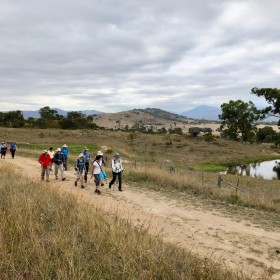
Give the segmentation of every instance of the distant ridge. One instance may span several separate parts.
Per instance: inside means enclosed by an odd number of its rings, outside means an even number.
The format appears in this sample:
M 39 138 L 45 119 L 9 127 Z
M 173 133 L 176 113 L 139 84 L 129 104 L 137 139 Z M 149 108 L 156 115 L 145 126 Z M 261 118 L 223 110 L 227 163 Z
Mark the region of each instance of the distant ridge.
M 148 108 L 144 109 L 139 109 L 137 110 L 142 111 L 148 114 L 157 118 L 159 118 L 174 121 L 184 121 L 184 122 L 188 120 L 190 118 L 185 117 L 185 116 L 173 113 L 171 113 L 171 112 L 156 108 Z
M 183 112 L 180 114 L 189 118 L 210 120 L 217 121 L 219 120 L 219 119 L 218 115 L 221 114 L 221 109 L 218 107 L 211 106 L 205 105 L 200 105 L 202 106 L 198 106 L 188 111 Z

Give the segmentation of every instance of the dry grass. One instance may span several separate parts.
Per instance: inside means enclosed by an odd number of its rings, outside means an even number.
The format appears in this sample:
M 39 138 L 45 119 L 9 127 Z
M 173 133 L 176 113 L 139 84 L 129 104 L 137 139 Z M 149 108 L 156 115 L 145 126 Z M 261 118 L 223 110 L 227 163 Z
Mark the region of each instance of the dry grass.
M 239 177 L 241 187 L 253 194 L 249 196 L 239 193 L 237 197 L 234 190 L 221 188 L 223 190 L 217 189 L 217 172 L 203 172 L 191 171 L 199 167 L 208 167 L 217 169 L 224 168 L 228 164 L 235 164 L 243 162 L 250 162 L 265 159 L 280 158 L 279 153 L 268 145 L 247 144 L 221 139 L 217 139 L 211 143 L 181 135 L 153 135 L 137 133 L 129 133 L 114 131 L 106 131 L 78 130 L 70 131 L 64 130 L 16 129 L 0 128 L 0 138 L 17 141 L 19 148 L 18 153 L 22 155 L 37 158 L 42 150 L 51 146 L 55 148 L 60 147 L 66 142 L 69 146 L 71 155 L 70 162 L 74 160 L 81 151 L 84 146 L 90 147 L 90 152 L 93 154 L 103 146 L 111 147 L 111 153 L 104 154 L 110 158 L 113 151 L 119 151 L 123 159 L 127 161 L 126 170 L 130 165 L 130 181 L 136 181 L 140 184 L 148 180 L 154 184 L 156 189 L 165 189 L 169 191 L 185 192 L 191 190 L 190 193 L 213 199 L 269 211 L 280 212 L 280 190 L 278 186 L 279 181 L 273 181 L 244 177 Z M 223 175 L 224 180 L 236 185 L 238 177 L 229 175 Z M 171 176 L 167 171 L 171 167 L 177 171 Z M 136 162 L 137 169 L 134 168 Z
M 18 129 L 0 128 L 0 138 L 10 141 L 15 140 L 18 144 L 19 148 L 25 148 L 33 150 L 37 148 L 38 152 L 52 145 L 55 148 L 60 147 L 66 142 L 70 148 L 80 145 L 81 147 L 90 146 L 92 153 L 98 150 L 104 145 L 121 152 L 123 158 L 142 163 L 164 166 L 174 165 L 178 168 L 193 168 L 196 164 L 206 163 L 225 164 L 235 162 L 241 162 L 262 159 L 266 159 L 277 158 L 276 151 L 265 145 L 247 144 L 221 139 L 216 139 L 216 141 L 210 143 L 199 139 L 194 139 L 184 135 L 156 135 L 111 131 L 75 130 L 71 131 L 56 129 L 49 129 L 45 130 L 35 129 Z M 73 153 L 72 156 L 78 156 Z
M 202 260 L 183 250 L 171 245 L 163 243 L 160 239 L 147 234 L 147 229 L 133 227 L 128 220 L 122 220 L 117 217 L 117 213 L 106 214 L 100 209 L 80 204 L 72 195 L 61 197 L 56 191 L 22 177 L 9 166 L 1 162 L 0 167 L 1 176 L 0 187 L 1 194 L 0 199 L 0 279 L 177 279 L 244 279 L 220 268 L 220 264 L 215 264 L 207 260 Z
M 222 188 L 218 188 L 218 174 L 207 172 L 189 171 L 191 170 L 171 172 L 157 167 L 139 167 L 135 168 L 131 167 L 127 168 L 126 175 L 127 180 L 144 183 L 147 182 L 152 184 L 157 190 L 182 192 L 188 192 L 192 194 L 223 201 L 227 201 L 231 203 L 237 203 L 240 205 L 250 206 L 259 209 L 274 211 L 280 213 L 280 200 L 276 198 L 279 196 L 279 181 L 271 181 L 269 187 L 267 187 L 267 181 L 261 179 L 242 177 L 239 178 L 239 188 L 245 189 L 246 193 L 235 189 L 234 187 L 230 187 L 226 184 L 222 182 Z M 237 187 L 237 180 L 236 176 L 230 175 L 222 175 L 223 180 L 228 182 Z
M 221 188 L 218 187 L 218 174 L 210 172 L 201 172 L 188 170 L 182 171 L 170 172 L 165 169 L 161 169 L 157 167 L 133 166 L 126 166 L 124 177 L 126 181 L 131 185 L 149 191 L 159 191 L 183 201 L 192 200 L 194 204 L 198 204 L 210 210 L 220 210 L 224 215 L 228 215 L 236 219 L 247 219 L 268 229 L 273 228 L 279 231 L 280 225 L 279 219 L 280 207 L 280 201 L 278 198 L 280 193 L 278 181 L 269 181 L 261 179 L 245 177 L 237 177 L 233 175 L 222 175 L 223 180 L 229 183 L 233 186 L 236 186 L 239 179 L 239 187 L 247 192 L 243 192 L 227 185 L 224 181 Z

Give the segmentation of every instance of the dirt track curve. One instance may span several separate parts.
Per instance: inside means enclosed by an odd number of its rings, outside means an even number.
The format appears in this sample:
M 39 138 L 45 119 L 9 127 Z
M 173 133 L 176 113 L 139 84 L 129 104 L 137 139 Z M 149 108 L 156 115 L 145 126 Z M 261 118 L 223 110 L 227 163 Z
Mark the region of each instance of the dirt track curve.
M 165 240 L 191 250 L 192 252 L 197 253 L 201 256 L 211 258 L 230 268 L 248 273 L 254 279 L 263 279 L 263 267 L 269 268 L 274 273 L 270 279 L 280 279 L 280 256 L 275 253 L 276 249 L 280 247 L 280 230 L 276 231 L 270 231 L 262 229 L 259 225 L 255 225 L 248 221 L 235 221 L 229 217 L 225 217 L 222 213 L 214 209 L 210 210 L 192 202 L 182 203 L 175 199 L 153 192 L 147 192 L 125 185 L 123 187 L 123 192 L 118 192 L 116 186 L 114 191 L 108 188 L 108 182 L 105 186 L 101 196 L 94 194 L 93 180 L 88 183 L 85 189 L 74 187 L 74 180 L 75 176 L 73 168 L 66 172 L 66 181 L 54 180 L 54 176 L 52 172 L 50 178 L 50 183 L 41 183 L 48 184 L 53 188 L 57 188 L 64 193 L 71 193 L 76 196 L 81 200 L 86 201 L 103 208 L 106 211 L 113 211 L 123 218 L 129 218 L 132 223 L 147 226 L 151 234 L 158 234 Z M 14 160 L 7 158 L 5 161 L 17 166 L 22 171 L 24 175 L 30 177 L 36 181 L 40 181 L 40 166 L 37 161 L 27 158 L 17 156 Z

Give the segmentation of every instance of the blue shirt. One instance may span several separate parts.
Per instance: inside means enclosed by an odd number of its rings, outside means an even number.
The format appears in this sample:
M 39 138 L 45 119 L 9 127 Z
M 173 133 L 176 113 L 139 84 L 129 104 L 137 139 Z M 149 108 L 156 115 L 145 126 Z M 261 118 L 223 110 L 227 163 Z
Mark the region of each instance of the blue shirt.
M 68 157 L 69 149 L 65 147 L 62 147 L 61 150 L 62 155 L 63 153 L 64 158 L 67 158 Z
M 83 154 L 83 157 L 85 162 L 90 162 L 91 157 L 90 153 L 86 152 L 81 153 Z

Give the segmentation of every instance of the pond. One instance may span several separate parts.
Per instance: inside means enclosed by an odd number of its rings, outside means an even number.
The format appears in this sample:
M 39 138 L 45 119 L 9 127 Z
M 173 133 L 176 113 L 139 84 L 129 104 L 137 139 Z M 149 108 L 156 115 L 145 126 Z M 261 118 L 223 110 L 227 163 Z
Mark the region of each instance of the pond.
M 269 180 L 280 180 L 280 159 L 278 160 L 266 161 L 258 163 L 243 165 L 238 166 L 234 167 L 229 167 L 227 171 L 228 174 L 231 174 L 244 176 L 248 176 L 261 178 Z

